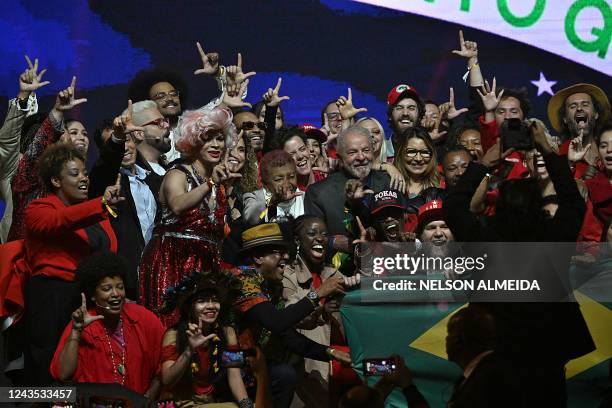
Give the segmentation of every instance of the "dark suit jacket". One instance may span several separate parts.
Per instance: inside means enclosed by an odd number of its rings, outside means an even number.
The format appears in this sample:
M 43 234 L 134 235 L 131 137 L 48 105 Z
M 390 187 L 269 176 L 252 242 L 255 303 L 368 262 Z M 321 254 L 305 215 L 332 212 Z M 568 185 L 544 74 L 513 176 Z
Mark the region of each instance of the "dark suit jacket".
M 126 285 L 128 292 L 128 297 L 133 298 L 137 296 L 138 280 L 138 267 L 145 244 L 128 178 L 122 176 L 121 183 L 121 194 L 127 199 L 117 205 L 117 218 L 111 217 L 110 221 L 118 242 L 118 253 L 126 262 L 128 269 L 128 275 Z M 106 187 L 115 183 L 121 164 L 124 152 L 124 143 L 115 143 L 111 138 L 101 151 L 100 156 L 94 165 L 90 173 L 90 195 L 98 196 L 102 195 Z M 160 208 L 158 195 L 163 178 L 155 173 L 143 157 L 137 151 L 137 159 L 136 164 L 150 172 L 144 180 L 155 198 L 159 216 Z
M 525 364 L 535 364 L 539 361 L 545 360 L 562 363 L 585 354 L 596 349 L 578 304 L 573 302 L 545 303 L 517 303 L 490 303 L 485 305 L 496 321 L 497 343 L 496 351 L 515 359 L 520 360 Z M 585 204 L 577 188 L 565 157 L 550 154 L 543 157 L 559 199 L 559 207 L 553 219 L 544 221 L 538 230 L 538 235 L 524 241 L 537 242 L 575 242 L 580 230 L 585 210 Z M 458 242 L 501 242 L 505 240 L 500 233 L 503 229 L 496 222 L 495 217 L 487 226 L 483 226 L 474 214 L 470 212 L 469 207 L 472 195 L 487 172 L 484 166 L 471 162 L 456 186 L 450 189 L 443 207 L 447 223 Z M 561 276 L 552 266 L 542 262 L 542 267 L 536 272 L 541 276 Z M 566 266 L 563 270 L 569 271 L 570 253 L 557 253 L 556 258 L 559 266 L 563 261 Z M 490 253 L 486 266 L 495 273 L 495 261 Z M 509 262 L 502 258 L 496 262 Z M 569 274 L 560 278 L 569 278 Z
M 492 408 L 490 407 L 502 408 L 506 407 L 513 408 L 521 406 L 521 396 L 520 389 L 518 385 L 517 376 L 511 364 L 500 357 L 497 353 L 493 352 L 485 357 L 481 360 L 467 379 L 463 381 L 463 376 L 455 386 L 452 397 L 448 404 L 448 408 Z
M 306 193 L 304 202 L 305 214 L 309 214 L 321 217 L 326 222 L 329 234 L 334 235 L 346 235 L 347 233 L 343 221 L 345 217 L 344 213 L 345 201 L 345 184 L 350 178 L 344 171 L 339 171 L 332 174 L 324 180 L 310 185 Z M 386 173 L 380 171 L 372 170 L 366 182 L 369 187 L 376 192 L 389 188 L 390 179 Z

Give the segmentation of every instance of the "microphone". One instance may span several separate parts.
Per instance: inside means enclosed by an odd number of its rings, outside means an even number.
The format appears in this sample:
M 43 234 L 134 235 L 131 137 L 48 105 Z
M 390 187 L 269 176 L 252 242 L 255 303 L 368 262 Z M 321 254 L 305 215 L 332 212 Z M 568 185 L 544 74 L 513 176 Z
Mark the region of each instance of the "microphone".
M 93 302 L 95 303 L 97 307 L 107 310 L 112 310 L 112 308 L 108 306 L 103 306 L 97 303 L 98 302 Z

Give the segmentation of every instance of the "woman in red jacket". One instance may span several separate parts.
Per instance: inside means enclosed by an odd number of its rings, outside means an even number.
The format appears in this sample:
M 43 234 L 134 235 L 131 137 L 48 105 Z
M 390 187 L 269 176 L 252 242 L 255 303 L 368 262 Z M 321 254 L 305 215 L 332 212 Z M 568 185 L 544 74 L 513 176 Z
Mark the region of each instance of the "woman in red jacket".
M 118 255 L 107 252 L 100 252 L 82 261 L 77 269 L 77 281 L 81 290 L 81 305 L 71 315 L 72 320 L 65 328 L 52 360 L 50 370 L 54 378 L 61 381 L 68 381 L 98 383 L 118 383 L 149 398 L 156 399 L 159 389 L 158 373 L 164 329 L 159 319 L 151 312 L 139 305 L 126 302 L 125 290 L 126 266 Z
M 28 272 L 31 276 L 25 287 L 26 339 L 24 357 L 26 385 L 43 386 L 52 382 L 49 367 L 58 340 L 79 300 L 74 278 L 77 264 L 83 258 L 97 251 L 117 251 L 117 241 L 108 219 L 108 211 L 112 211 L 111 206 L 121 201 L 119 184 L 107 187 L 103 197 L 87 200 L 89 182 L 82 153 L 70 145 L 60 143 L 47 148 L 39 161 L 39 176 L 49 194 L 43 198 L 32 201 L 26 210 L 25 221 L 24 257 Z

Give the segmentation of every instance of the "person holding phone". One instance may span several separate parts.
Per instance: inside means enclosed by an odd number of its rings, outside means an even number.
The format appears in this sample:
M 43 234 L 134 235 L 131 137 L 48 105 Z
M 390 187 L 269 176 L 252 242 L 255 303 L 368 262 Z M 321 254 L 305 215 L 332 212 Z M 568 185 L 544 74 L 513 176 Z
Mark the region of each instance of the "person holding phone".
M 240 353 L 236 333 L 227 321 L 230 302 L 236 295 L 238 281 L 224 271 L 213 271 L 205 274 L 196 273 L 188 277 L 167 292 L 164 300 L 163 311 L 168 313 L 178 308 L 180 315 L 180 321 L 165 333 L 162 344 L 161 369 L 161 380 L 164 387 L 162 399 L 170 399 L 180 404 L 214 404 L 219 407 L 235 407 L 234 401 L 242 408 L 253 407 L 253 403 L 249 398 L 242 378 L 240 364 L 223 364 Z M 223 395 L 223 381 L 227 381 L 232 395 Z

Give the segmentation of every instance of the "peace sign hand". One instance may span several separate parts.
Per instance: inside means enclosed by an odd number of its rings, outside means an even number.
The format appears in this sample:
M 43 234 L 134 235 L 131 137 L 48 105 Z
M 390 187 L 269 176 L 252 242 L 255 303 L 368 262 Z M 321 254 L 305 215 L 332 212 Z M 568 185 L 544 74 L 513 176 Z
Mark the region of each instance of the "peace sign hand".
M 198 325 L 193 323 L 189 323 L 186 331 L 188 342 L 189 347 L 192 352 L 196 352 L 198 348 L 202 347 L 206 347 L 211 340 L 218 336 L 214 333 L 204 336 L 202 332 L 202 320 L 200 317 Z
M 75 99 L 74 97 L 76 85 L 76 76 L 73 76 L 70 86 L 64 90 L 60 91 L 57 96 L 56 101 L 54 108 L 56 110 L 62 112 L 68 111 L 81 104 L 87 102 L 87 98 Z
M 485 84 L 481 88 L 481 90 L 476 89 L 478 93 L 482 99 L 484 107 L 487 112 L 493 112 L 496 108 L 500 101 L 504 92 L 504 89 L 496 96 L 496 79 L 494 76 L 493 80 L 493 84 L 492 89 L 489 85 L 488 81 L 485 80 Z
M 49 81 L 42 81 L 43 74 L 48 70 L 44 69 L 38 73 L 38 59 L 36 59 L 33 65 L 31 61 L 27 55 L 25 55 L 26 60 L 28 64 L 29 68 L 24 71 L 20 76 L 19 80 L 19 84 L 20 92 L 28 93 L 33 92 L 37 90 L 50 83 Z
M 243 73 L 242 68 L 242 58 L 241 53 L 238 53 L 237 65 L 233 66 L 227 66 L 227 86 L 231 85 L 236 84 L 240 85 L 251 76 L 256 75 L 256 72 Z
M 82 301 L 81 306 L 72 313 L 71 317 L 74 329 L 80 332 L 86 327 L 94 321 L 104 319 L 104 315 L 99 315 L 93 316 L 89 314 L 86 305 L 86 298 L 84 293 L 81 293 Z
M 196 41 L 196 45 L 198 49 L 202 63 L 203 68 L 195 70 L 194 73 L 196 75 L 204 74 L 205 75 L 213 75 L 217 73 L 219 69 L 219 53 L 205 53 L 200 43 Z
M 460 56 L 466 58 L 474 58 L 478 56 L 477 43 L 470 41 L 465 41 L 462 30 L 459 30 L 459 36 L 460 50 L 453 50 L 452 53 Z
M 351 119 L 359 113 L 363 112 L 367 112 L 367 108 L 355 108 L 353 104 L 352 97 L 352 92 L 351 88 L 348 88 L 347 97 L 341 96 L 338 99 L 336 103 L 339 109 L 342 120 Z
M 270 107 L 274 107 L 278 106 L 283 101 L 291 98 L 288 96 L 279 96 L 279 92 L 282 82 L 282 78 L 278 78 L 277 84 L 274 89 L 270 88 L 268 90 L 263 96 L 264 101 L 266 106 Z

